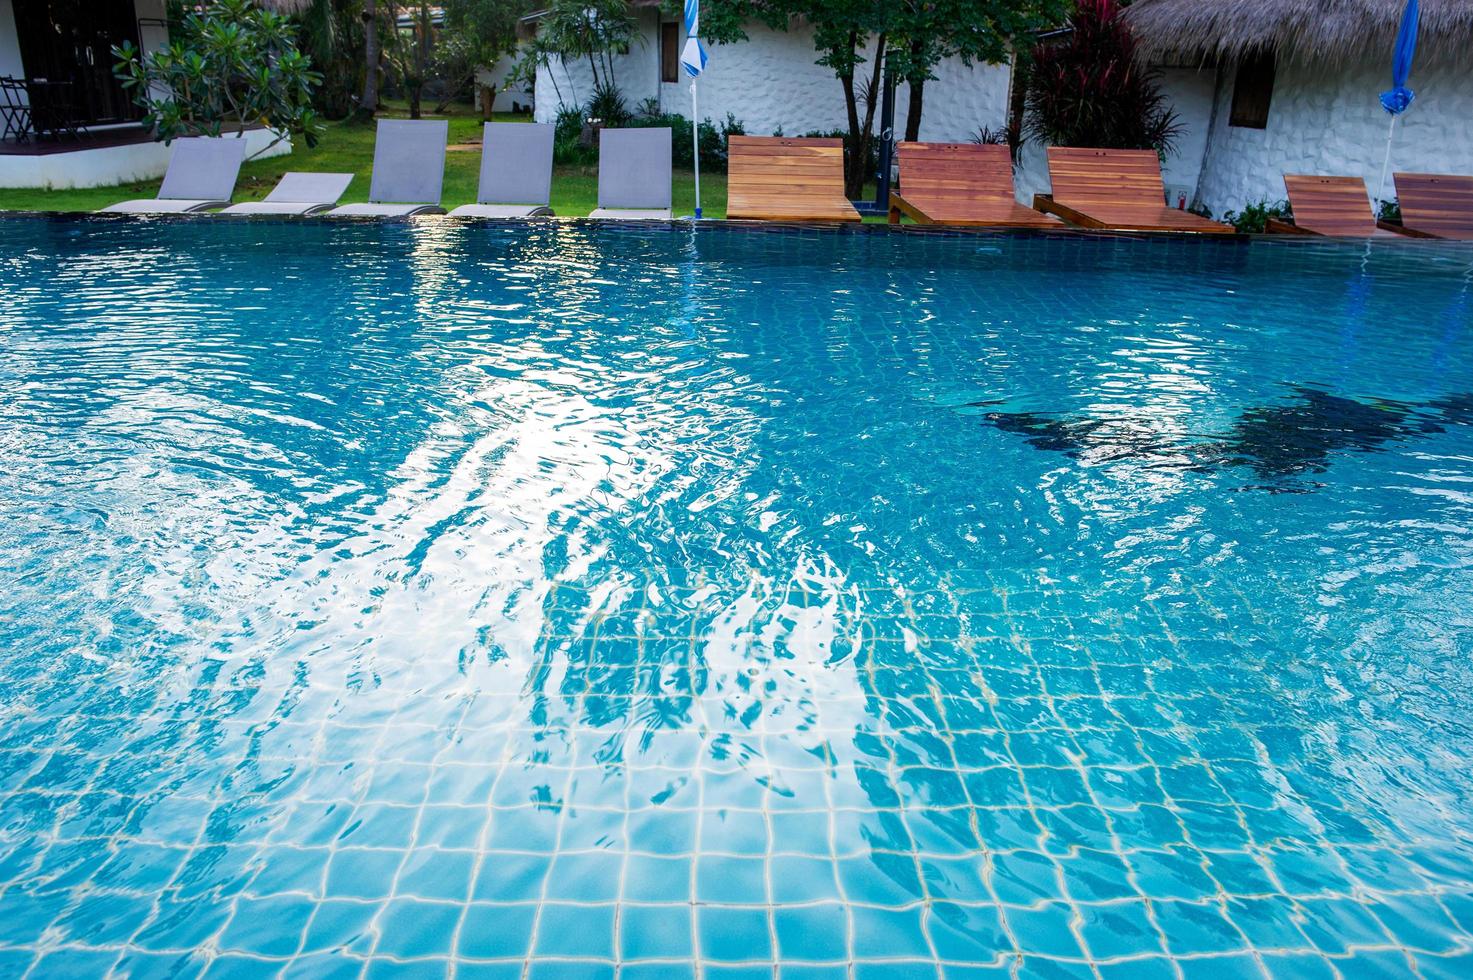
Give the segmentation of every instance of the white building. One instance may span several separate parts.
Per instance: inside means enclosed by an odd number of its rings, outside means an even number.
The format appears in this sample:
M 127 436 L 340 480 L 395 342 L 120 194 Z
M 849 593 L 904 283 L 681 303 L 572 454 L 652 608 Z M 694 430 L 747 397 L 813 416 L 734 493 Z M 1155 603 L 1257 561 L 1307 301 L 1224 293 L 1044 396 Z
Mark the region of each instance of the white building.
M 1260 201 L 1284 200 L 1283 173 L 1361 176 L 1375 196 L 1386 152 L 1389 118 L 1377 96 L 1391 87 L 1391 54 L 1406 0 L 1136 0 L 1125 16 L 1152 58 L 1174 65 L 1165 83 L 1188 133 L 1168 163 L 1167 182 L 1191 188 L 1190 199 L 1217 215 Z M 1392 171 L 1473 174 L 1473 3 L 1468 0 L 1421 0 L 1421 37 L 1409 85 L 1418 94 L 1413 105 L 1397 122 L 1390 160 Z
M 800 24 L 783 33 L 755 24 L 746 26 L 747 42 L 709 46 L 710 62 L 699 83 L 700 115 L 720 124 L 729 113 L 753 134 L 783 133 L 789 135 L 843 128 L 846 124 L 842 86 L 829 68 L 818 65 L 810 28 Z M 982 128 L 1001 129 L 1007 118 L 1010 74 L 1008 66 L 965 66 L 951 59 L 937 67 L 938 81 L 927 83 L 920 135 L 924 140 L 967 141 Z M 628 54 L 614 58 L 614 79 L 632 109 L 645 99 L 657 99 L 663 110 L 689 116 L 691 108 L 690 84 L 677 62 L 686 38 L 682 23 L 665 15 L 650 0 L 632 0 L 639 30 Z M 562 63 L 554 59 L 551 66 L 539 68 L 536 84 L 536 120 L 552 122 L 561 107 L 585 105 L 593 90 L 593 79 L 587 61 Z M 906 101 L 903 85 L 897 99 L 896 132 L 904 132 Z
M 112 46 L 128 40 L 147 53 L 167 43 L 166 0 L 0 0 L 0 79 L 12 79 L 0 98 L 0 187 L 68 188 L 102 186 L 160 177 L 165 172 L 170 151 L 140 124 L 142 113 L 113 74 Z M 273 135 L 260 129 L 247 131 L 248 153 L 254 154 L 271 144 Z M 282 142 L 260 156 L 290 152 L 290 144 Z
M 1284 199 L 1283 172 L 1360 175 L 1372 186 L 1380 176 L 1389 120 L 1376 99 L 1390 84 L 1390 59 L 1404 0 L 1135 0 L 1126 16 L 1156 66 L 1184 129 L 1162 167 L 1170 203 L 1196 204 L 1218 215 L 1261 200 L 1275 202 Z M 746 42 L 710 46 L 711 62 L 700 83 L 700 115 L 719 123 L 729 112 L 753 134 L 792 134 L 845 127 L 841 86 L 830 70 L 816 64 L 810 29 L 800 24 L 786 33 L 751 24 Z M 1422 39 L 1411 81 L 1418 100 L 1398 123 L 1391 161 L 1394 169 L 1473 174 L 1473 0 L 1422 0 Z M 1009 66 L 965 66 L 949 60 L 926 87 L 922 140 L 967 141 L 981 129 L 1002 130 L 1009 117 L 1011 73 Z M 637 39 L 628 54 L 614 59 L 614 78 L 632 108 L 649 97 L 667 111 L 690 115 L 690 85 L 677 65 L 684 29 L 648 0 L 632 0 L 638 24 Z M 554 62 L 536 75 L 536 119 L 551 122 L 561 107 L 584 105 L 594 89 L 588 64 Z M 1049 190 L 1044 146 L 1025 142 L 1015 182 L 1020 202 Z M 896 133 L 905 131 L 906 94 L 903 84 L 897 98 Z

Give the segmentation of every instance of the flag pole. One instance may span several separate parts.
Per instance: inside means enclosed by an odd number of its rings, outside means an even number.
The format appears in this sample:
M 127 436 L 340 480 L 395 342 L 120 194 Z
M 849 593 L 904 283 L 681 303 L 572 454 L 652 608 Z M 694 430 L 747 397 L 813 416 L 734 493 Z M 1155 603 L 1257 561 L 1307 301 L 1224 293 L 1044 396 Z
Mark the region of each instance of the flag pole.
M 1384 194 L 1389 168 L 1389 164 L 1393 141 L 1395 124 L 1397 119 L 1397 115 L 1392 115 L 1390 123 L 1383 165 L 1379 182 L 1376 189 L 1376 198 L 1378 206 L 1378 219 L 1380 207 L 1386 200 Z
M 699 137 L 699 122 L 700 118 L 698 109 L 697 82 L 693 76 L 691 83 L 692 107 L 694 179 L 695 199 L 694 218 L 699 221 L 702 217 L 700 190 Z

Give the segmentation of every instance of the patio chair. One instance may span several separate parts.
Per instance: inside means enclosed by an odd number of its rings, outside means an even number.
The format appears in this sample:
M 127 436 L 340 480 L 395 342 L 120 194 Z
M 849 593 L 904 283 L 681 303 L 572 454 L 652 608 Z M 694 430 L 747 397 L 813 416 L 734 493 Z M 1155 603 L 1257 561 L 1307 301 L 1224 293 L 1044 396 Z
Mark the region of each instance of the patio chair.
M 31 77 L 22 80 L 29 104 L 32 130 L 38 137 L 48 137 L 59 140 L 63 137 L 76 139 L 81 135 L 77 121 L 78 111 L 75 101 L 76 86 L 71 80 Z
M 332 216 L 393 217 L 446 213 L 440 205 L 442 193 L 448 132 L 448 120 L 379 120 L 377 128 L 369 202 L 340 206 L 326 213 Z
M 1283 176 L 1293 216 L 1292 222 L 1271 217 L 1266 224 L 1266 232 L 1342 237 L 1396 237 L 1396 232 L 1378 226 L 1364 179 L 1358 177 L 1298 175 Z
M 861 217 L 845 194 L 843 144 L 841 139 L 731 136 L 728 141 L 728 218 L 784 221 L 857 222 Z
M 964 226 L 989 226 L 1019 228 L 1063 228 L 1061 219 L 1018 204 L 1014 195 L 1011 154 L 1007 146 L 995 144 L 901 142 L 898 146 L 901 182 L 899 191 L 890 193 L 889 222 L 897 224 L 903 214 L 919 223 Z
M 21 80 L 10 76 L 0 76 L 0 139 L 26 143 L 34 133 L 29 102 L 24 84 Z
M 1473 176 L 1409 173 L 1395 173 L 1394 180 L 1400 206 L 1402 226 L 1406 233 L 1418 237 L 1431 237 L 1468 240 L 1473 238 Z
M 477 203 L 459 206 L 450 212 L 452 217 L 511 218 L 551 215 L 550 192 L 555 127 L 549 124 L 487 122 L 483 128 L 483 146 Z
M 246 151 L 246 140 L 234 137 L 188 137 L 175 140 L 167 170 L 156 199 L 127 200 L 100 210 L 110 213 L 152 214 L 190 213 L 222 208 L 229 204 Z
M 1047 152 L 1052 194 L 1035 196 L 1034 208 L 1056 215 L 1079 227 L 1128 231 L 1159 231 L 1234 234 L 1235 228 L 1166 205 L 1164 186 L 1157 154 L 1154 150 L 1127 150 L 1096 148 L 1049 147 Z
M 344 173 L 318 173 L 286 172 L 264 200 L 233 205 L 219 213 L 229 215 L 283 215 L 302 216 L 320 213 L 334 207 L 351 182 L 354 174 Z
M 669 220 L 672 216 L 672 131 L 668 128 L 602 129 L 599 134 L 599 164 L 598 207 L 589 216 L 595 218 L 614 218 L 630 220 Z

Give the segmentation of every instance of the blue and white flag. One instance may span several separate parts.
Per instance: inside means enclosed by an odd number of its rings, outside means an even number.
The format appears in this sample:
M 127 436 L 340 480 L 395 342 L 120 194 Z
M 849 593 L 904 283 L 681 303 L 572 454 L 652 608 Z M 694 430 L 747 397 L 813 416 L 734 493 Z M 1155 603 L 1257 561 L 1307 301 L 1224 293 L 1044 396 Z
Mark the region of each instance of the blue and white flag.
M 706 50 L 698 37 L 699 29 L 699 0 L 685 0 L 684 17 L 686 32 L 688 36 L 680 58 L 680 62 L 688 76 L 695 78 L 704 71 L 708 58 Z

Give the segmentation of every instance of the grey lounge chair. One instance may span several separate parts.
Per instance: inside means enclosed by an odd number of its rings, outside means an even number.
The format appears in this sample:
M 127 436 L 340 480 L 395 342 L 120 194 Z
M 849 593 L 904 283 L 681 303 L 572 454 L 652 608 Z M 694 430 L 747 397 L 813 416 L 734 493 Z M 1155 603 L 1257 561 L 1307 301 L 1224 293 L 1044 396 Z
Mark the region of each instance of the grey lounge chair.
M 377 130 L 369 203 L 351 204 L 333 209 L 327 214 L 336 216 L 396 217 L 426 214 L 445 214 L 440 206 L 449 126 L 447 120 L 379 120 Z
M 509 218 L 552 215 L 549 205 L 555 127 L 549 124 L 487 122 L 483 129 L 483 148 L 477 203 L 458 207 L 449 212 L 454 217 Z
M 318 173 L 286 172 L 264 200 L 233 205 L 219 213 L 229 215 L 308 215 L 327 210 L 335 205 L 351 182 L 353 175 L 344 173 Z
M 225 207 L 229 204 L 246 151 L 246 140 L 235 137 L 188 137 L 175 140 L 166 174 L 156 199 L 143 199 L 120 202 L 101 210 L 110 213 L 154 214 L 189 213 Z
M 598 207 L 589 217 L 655 220 L 669 220 L 672 216 L 672 131 L 668 128 L 603 129 L 599 135 L 600 145 Z

